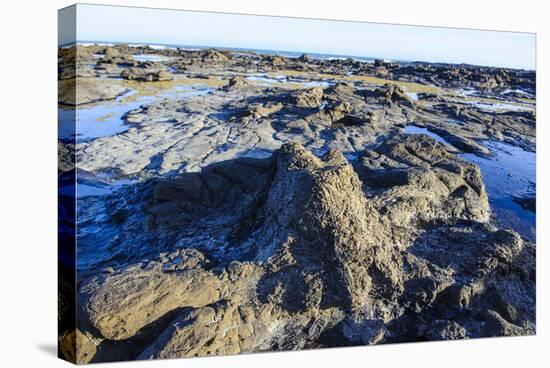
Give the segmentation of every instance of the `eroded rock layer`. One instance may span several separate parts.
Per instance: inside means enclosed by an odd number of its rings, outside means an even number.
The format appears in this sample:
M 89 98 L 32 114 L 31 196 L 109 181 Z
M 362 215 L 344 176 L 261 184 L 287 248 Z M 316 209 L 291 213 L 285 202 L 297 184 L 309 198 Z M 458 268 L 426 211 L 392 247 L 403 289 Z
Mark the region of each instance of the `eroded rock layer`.
M 497 230 L 489 224 L 487 196 L 478 168 L 447 152 L 444 146 L 425 136 L 408 136 L 389 139 L 364 155 L 355 168 L 336 150 L 318 158 L 298 144 L 286 144 L 268 159 L 238 159 L 209 166 L 199 172 L 145 184 L 140 195 L 125 192 L 125 206 L 138 204 L 144 194 L 148 203 L 141 208 L 131 207 L 147 232 L 173 233 L 176 240 L 154 256 L 125 251 L 136 256 L 111 261 L 105 271 L 82 279 L 80 290 L 82 325 L 101 341 L 99 348 L 128 341 L 127 358 L 166 358 L 314 347 L 520 334 L 534 333 L 534 247 L 512 231 Z M 120 216 L 118 226 L 131 232 L 133 219 Z M 218 243 L 211 241 L 201 246 L 201 238 L 218 234 Z M 109 198 L 114 213 L 120 198 Z M 144 235 L 120 232 L 119 236 L 136 237 Z
M 535 238 L 533 215 L 536 209 L 534 162 L 536 128 L 534 71 L 447 64 L 318 59 L 305 55 L 297 58 L 224 50 L 155 49 L 145 46 L 76 46 L 59 49 L 60 151 L 59 170 L 60 196 L 77 196 L 77 330 L 61 326 L 60 352 L 79 363 L 158 358 L 167 358 L 384 343 L 534 334 L 535 330 Z M 527 223 L 517 216 L 508 221 L 500 211 L 513 205 L 527 213 Z M 60 302 L 64 313 L 73 310 L 74 297 Z M 71 287 L 69 277 L 61 279 L 61 287 Z M 61 213 L 75 213 L 72 208 L 61 208 Z

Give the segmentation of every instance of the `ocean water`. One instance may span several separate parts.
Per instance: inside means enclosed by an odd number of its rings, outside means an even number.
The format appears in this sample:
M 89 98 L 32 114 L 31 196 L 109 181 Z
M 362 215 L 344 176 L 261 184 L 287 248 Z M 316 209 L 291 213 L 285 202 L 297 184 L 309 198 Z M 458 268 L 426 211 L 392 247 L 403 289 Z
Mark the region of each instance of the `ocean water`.
M 292 58 L 297 58 L 303 55 L 304 52 L 288 51 L 261 49 L 253 49 L 218 46 L 191 45 L 181 44 L 130 44 L 123 42 L 113 42 L 107 43 L 99 41 L 94 41 L 84 40 L 77 43 L 86 46 L 96 45 L 107 46 L 112 46 L 120 44 L 127 44 L 134 47 L 140 47 L 148 46 L 153 49 L 157 50 L 170 49 L 182 49 L 190 51 L 195 51 L 216 48 L 230 51 L 238 55 L 253 53 L 269 55 L 277 55 Z M 313 59 L 326 60 L 332 60 L 341 59 L 339 60 L 352 59 L 358 61 L 370 63 L 377 59 L 388 61 L 393 61 L 403 63 L 409 63 L 412 61 L 402 60 L 392 60 L 374 56 L 370 57 L 338 54 L 329 54 L 310 52 L 305 52 L 307 56 Z

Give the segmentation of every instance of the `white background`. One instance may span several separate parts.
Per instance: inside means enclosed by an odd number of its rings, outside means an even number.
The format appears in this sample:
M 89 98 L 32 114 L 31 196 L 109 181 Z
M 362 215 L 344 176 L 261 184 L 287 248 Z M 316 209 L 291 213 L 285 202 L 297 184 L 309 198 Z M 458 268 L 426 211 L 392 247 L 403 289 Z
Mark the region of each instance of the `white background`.
M 69 365 L 55 358 L 56 329 L 56 137 L 57 9 L 69 5 L 70 1 L 54 0 L 30 1 L 4 0 L 0 6 L 1 47 L 0 62 L 0 173 L 0 225 L 0 367 L 55 367 Z M 549 331 L 548 278 L 550 265 L 548 219 L 548 175 L 544 172 L 550 158 L 548 154 L 548 107 L 550 82 L 548 78 L 550 28 L 545 1 L 497 1 L 465 0 L 455 1 L 391 0 L 387 1 L 315 0 L 190 0 L 122 1 L 104 0 L 112 4 L 306 17 L 504 30 L 536 32 L 538 45 L 537 66 L 537 150 L 538 224 L 537 337 L 485 339 L 459 342 L 421 343 L 283 353 L 269 353 L 240 356 L 149 362 L 120 363 L 116 366 L 195 367 L 211 367 L 230 366 L 263 368 L 274 367 L 404 366 L 435 367 L 538 367 L 549 362 Z

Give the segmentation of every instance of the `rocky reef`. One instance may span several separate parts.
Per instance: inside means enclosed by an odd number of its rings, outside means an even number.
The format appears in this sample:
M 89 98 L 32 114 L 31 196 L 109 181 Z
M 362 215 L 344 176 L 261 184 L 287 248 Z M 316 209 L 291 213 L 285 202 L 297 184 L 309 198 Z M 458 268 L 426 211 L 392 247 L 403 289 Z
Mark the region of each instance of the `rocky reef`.
M 535 334 L 535 240 L 503 222 L 497 214 L 492 182 L 481 163 L 491 162 L 499 151 L 486 142 L 496 142 L 526 153 L 535 152 L 536 117 L 528 96 L 535 97 L 534 72 L 473 66 L 420 63 L 361 62 L 353 59 L 320 60 L 306 55 L 297 58 L 216 50 L 155 49 L 144 47 L 94 45 L 60 50 L 60 104 L 81 108 L 82 119 L 98 115 L 95 124 L 106 124 L 102 106 L 126 106 L 117 118 L 116 133 L 87 137 L 85 133 L 60 140 L 60 179 L 75 175 L 71 162 L 78 162 L 78 237 L 76 329 L 61 331 L 61 345 L 81 363 L 123 360 L 200 356 L 387 343 Z M 535 212 L 534 192 L 506 197 L 522 210 Z
M 136 191 L 130 190 L 109 198 L 107 224 L 116 220 L 118 252 L 114 260 L 104 262 L 102 271 L 80 276 L 79 301 L 81 334 L 90 334 L 86 348 L 98 347 L 96 359 L 112 360 L 111 350 L 127 359 L 166 358 L 407 341 L 450 339 L 534 333 L 534 245 L 512 231 L 499 230 L 490 224 L 487 196 L 478 168 L 449 154 L 442 145 L 425 136 L 398 136 L 365 153 L 354 168 L 339 151 L 332 150 L 319 159 L 298 144 L 286 144 L 267 159 L 244 158 L 213 164 L 198 172 L 146 183 Z M 172 239 L 149 247 L 149 236 L 161 237 Z M 134 232 L 137 225 L 143 226 L 139 233 Z

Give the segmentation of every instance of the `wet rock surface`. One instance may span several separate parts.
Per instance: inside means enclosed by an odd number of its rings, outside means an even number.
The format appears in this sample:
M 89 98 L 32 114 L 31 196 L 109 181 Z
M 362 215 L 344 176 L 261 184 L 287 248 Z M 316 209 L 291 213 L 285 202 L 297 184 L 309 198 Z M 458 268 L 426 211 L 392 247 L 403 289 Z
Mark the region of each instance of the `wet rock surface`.
M 536 118 L 529 97 L 535 98 L 534 72 L 482 67 L 421 63 L 362 62 L 351 59 L 322 60 L 307 56 L 296 58 L 219 50 L 154 49 L 121 45 L 82 47 L 60 51 L 60 83 L 75 84 L 70 73 L 88 76 L 77 78 L 80 97 L 71 100 L 69 91 L 61 102 L 73 105 L 95 104 L 131 91 L 144 100 L 119 116 L 127 130 L 77 142 L 60 142 L 60 151 L 77 157 L 81 188 L 109 188 L 104 193 L 78 197 L 78 330 L 64 335 L 64 341 L 80 341 L 83 362 L 179 357 L 415 341 L 535 334 L 535 241 L 496 221 L 491 179 L 470 156 L 489 161 L 498 153 L 490 141 L 525 152 L 535 152 Z M 507 195 L 534 212 L 533 192 Z M 61 160 L 60 177 L 74 174 L 67 160 Z
M 529 210 L 533 212 L 536 212 L 536 199 L 534 195 L 532 194 L 528 194 L 524 196 L 514 197 L 514 201 L 518 203 L 524 208 Z
M 60 104 L 74 107 L 75 106 L 106 101 L 113 100 L 129 91 L 129 89 L 114 83 L 105 83 L 97 84 L 93 79 L 79 78 L 77 83 L 74 79 L 70 80 L 64 80 L 59 82 L 58 96 L 58 100 Z

